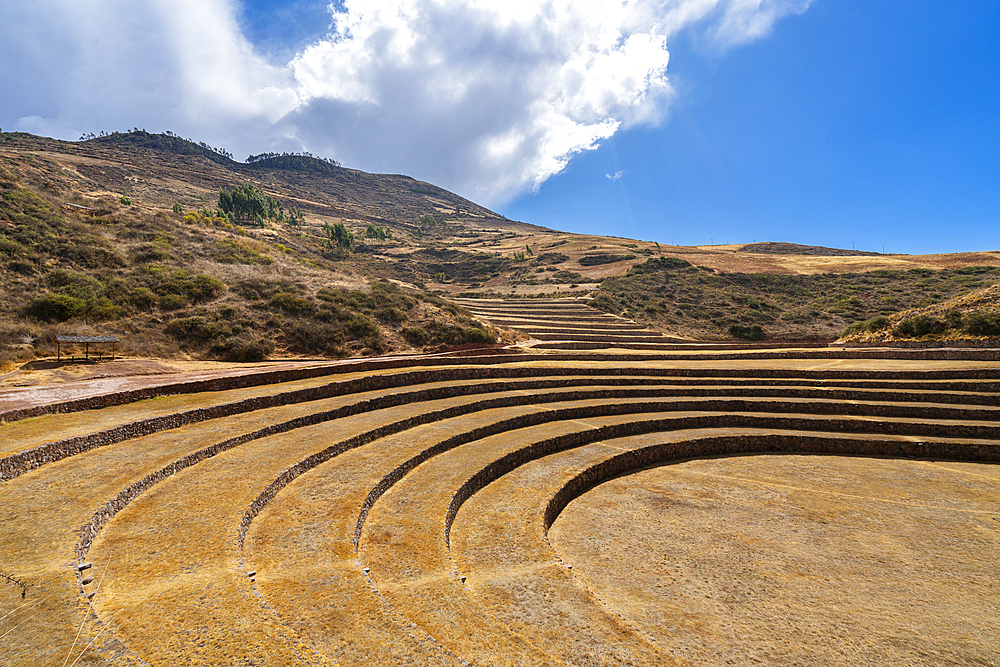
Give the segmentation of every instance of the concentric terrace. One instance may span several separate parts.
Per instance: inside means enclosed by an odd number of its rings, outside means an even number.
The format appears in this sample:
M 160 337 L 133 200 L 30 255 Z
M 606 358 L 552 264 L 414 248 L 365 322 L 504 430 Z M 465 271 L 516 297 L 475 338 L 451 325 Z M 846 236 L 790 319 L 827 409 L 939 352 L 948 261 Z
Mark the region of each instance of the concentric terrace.
M 6 411 L 0 431 L 0 663 L 7 665 L 452 665 L 993 664 L 1000 659 L 996 641 L 1000 586 L 1000 362 L 994 350 L 843 349 L 694 344 L 662 335 L 573 301 L 467 301 L 464 308 L 530 337 L 528 346 L 415 357 L 312 364 L 104 393 L 95 398 L 45 401 Z

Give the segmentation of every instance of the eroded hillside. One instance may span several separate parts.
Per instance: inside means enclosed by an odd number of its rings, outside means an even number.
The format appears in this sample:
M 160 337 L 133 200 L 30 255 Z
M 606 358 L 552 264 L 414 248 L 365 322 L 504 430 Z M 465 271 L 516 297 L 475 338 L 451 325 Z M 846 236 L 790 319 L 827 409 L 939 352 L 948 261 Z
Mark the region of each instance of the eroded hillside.
M 774 243 L 701 247 L 666 246 L 654 242 L 562 232 L 513 221 L 436 186 L 404 176 L 368 174 L 307 155 L 258 156 L 249 164 L 170 134 L 150 134 L 139 130 L 70 143 L 19 133 L 0 133 L 0 271 L 3 287 L 0 322 L 6 364 L 50 353 L 56 333 L 112 333 L 122 336 L 125 354 L 169 358 L 257 359 L 269 356 L 352 356 L 427 350 L 509 339 L 511 334 L 479 322 L 452 301 L 457 297 L 592 297 L 595 307 L 644 322 L 672 336 L 692 338 L 835 339 L 848 324 L 934 304 L 992 285 L 999 276 L 1000 252 L 921 256 L 891 255 Z M 282 215 L 240 225 L 220 210 L 219 192 L 253 187 L 281 207 Z M 338 247 L 332 233 L 339 228 L 354 241 Z

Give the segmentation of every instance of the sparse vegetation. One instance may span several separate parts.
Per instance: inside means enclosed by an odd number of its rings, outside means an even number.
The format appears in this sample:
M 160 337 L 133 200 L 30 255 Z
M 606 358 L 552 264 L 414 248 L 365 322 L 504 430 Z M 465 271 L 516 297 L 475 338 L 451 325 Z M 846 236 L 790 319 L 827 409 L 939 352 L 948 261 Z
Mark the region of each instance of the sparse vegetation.
M 1000 279 L 1000 267 L 967 267 L 937 271 L 925 269 L 902 271 L 879 270 L 863 273 L 797 275 L 769 273 L 718 273 L 674 257 L 655 257 L 630 269 L 624 277 L 605 279 L 592 305 L 596 308 L 648 322 L 661 329 L 707 337 L 743 337 L 735 334 L 758 325 L 771 338 L 836 338 L 845 333 L 845 327 L 857 323 L 852 332 L 869 331 L 876 325 L 883 328 L 887 317 L 910 308 L 928 305 L 971 291 L 969 285 L 984 286 Z
M 619 254 L 604 253 L 600 254 L 592 254 L 581 257 L 578 261 L 581 266 L 592 266 L 615 263 L 621 261 L 635 259 L 636 255 L 632 254 Z
M 326 238 L 324 242 L 325 247 L 335 252 L 338 257 L 343 257 L 350 253 L 354 240 L 354 235 L 342 222 L 338 222 L 331 226 L 324 222 L 323 229 L 326 234 Z

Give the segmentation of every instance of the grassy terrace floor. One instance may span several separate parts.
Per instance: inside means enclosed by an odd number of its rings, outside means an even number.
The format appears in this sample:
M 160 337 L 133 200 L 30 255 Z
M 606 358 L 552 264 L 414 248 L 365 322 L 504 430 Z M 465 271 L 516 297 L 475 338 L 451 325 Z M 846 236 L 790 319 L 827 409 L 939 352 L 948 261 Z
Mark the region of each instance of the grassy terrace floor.
M 1000 361 L 866 357 L 858 351 L 776 350 L 714 351 L 709 359 L 678 353 L 615 351 L 478 356 L 218 391 L 205 391 L 18 421 L 0 427 L 0 460 L 42 446 L 59 454 L 0 483 L 0 572 L 30 586 L 0 583 L 0 664 L 80 664 L 489 665 L 811 664 L 987 664 L 1000 658 L 994 643 L 999 563 Z M 59 449 L 61 442 L 131 422 L 187 415 L 147 434 L 123 434 L 83 450 Z

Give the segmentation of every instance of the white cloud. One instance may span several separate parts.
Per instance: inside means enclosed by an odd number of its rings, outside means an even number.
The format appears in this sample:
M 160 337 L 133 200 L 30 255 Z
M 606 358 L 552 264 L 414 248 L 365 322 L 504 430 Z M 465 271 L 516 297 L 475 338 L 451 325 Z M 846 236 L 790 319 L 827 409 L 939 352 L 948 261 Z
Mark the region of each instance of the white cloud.
M 135 126 L 173 130 L 218 144 L 235 139 L 238 132 L 279 120 L 299 103 L 288 68 L 265 63 L 242 36 L 235 19 L 235 3 L 229 0 L 145 0 L 123 3 L 112 0 L 35 0 L 5 3 L 0 30 L 0 86 L 5 92 L 0 108 L 5 129 L 25 129 L 74 139 L 85 131 L 126 129 Z
M 804 13 L 813 0 L 731 0 L 725 7 L 721 19 L 712 33 L 717 42 L 725 46 L 744 44 L 769 35 L 776 21 L 786 16 Z
M 236 0 L 136 0 L 124 4 L 110 0 L 37 0 L 31 3 L 11 3 L 0 26 L 0 86 L 13 93 L 0 107 L 0 122 L 22 129 L 73 138 L 81 132 L 139 127 L 173 130 L 243 154 L 268 150 L 308 150 L 362 169 L 407 173 L 452 189 L 486 204 L 496 204 L 532 189 L 563 169 L 575 154 L 592 149 L 624 127 L 661 122 L 673 93 L 667 74 L 669 38 L 692 27 L 725 47 L 764 37 L 780 17 L 805 10 L 810 0 L 457 0 L 345 0 L 340 9 L 330 6 L 334 25 L 328 36 L 304 48 L 287 66 L 265 62 L 239 32 Z
M 606 173 L 605 175 L 609 180 L 614 181 L 621 179 L 624 174 L 623 170 L 619 170 L 614 173 Z

